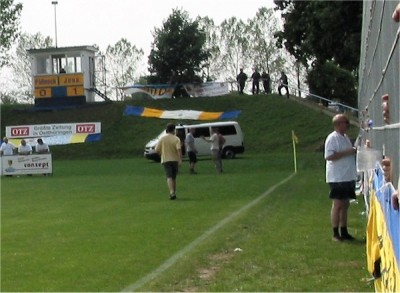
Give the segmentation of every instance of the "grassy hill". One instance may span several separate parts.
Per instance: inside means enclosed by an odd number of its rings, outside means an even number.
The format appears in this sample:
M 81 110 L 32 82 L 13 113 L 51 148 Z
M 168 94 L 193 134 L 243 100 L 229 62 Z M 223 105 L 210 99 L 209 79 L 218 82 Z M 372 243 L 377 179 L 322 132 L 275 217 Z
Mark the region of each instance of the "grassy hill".
M 294 130 L 299 139 L 298 150 L 305 152 L 321 150 L 326 135 L 332 130 L 331 117 L 319 111 L 311 109 L 300 104 L 277 95 L 240 96 L 234 93 L 227 96 L 191 99 L 154 100 L 150 98 L 140 97 L 125 102 L 99 103 L 76 109 L 41 112 L 28 111 L 33 107 L 29 105 L 2 105 L 1 110 L 1 137 L 5 136 L 5 126 L 13 125 L 59 123 L 92 122 L 102 122 L 102 138 L 100 142 L 59 146 L 52 146 L 53 159 L 112 158 L 142 157 L 146 142 L 158 135 L 168 122 L 194 124 L 198 122 L 191 120 L 169 120 L 128 116 L 122 116 L 126 105 L 133 105 L 168 110 L 186 109 L 204 111 L 217 111 L 242 110 L 241 114 L 237 120 L 240 124 L 244 133 L 246 153 L 285 152 L 292 150 L 291 131 Z

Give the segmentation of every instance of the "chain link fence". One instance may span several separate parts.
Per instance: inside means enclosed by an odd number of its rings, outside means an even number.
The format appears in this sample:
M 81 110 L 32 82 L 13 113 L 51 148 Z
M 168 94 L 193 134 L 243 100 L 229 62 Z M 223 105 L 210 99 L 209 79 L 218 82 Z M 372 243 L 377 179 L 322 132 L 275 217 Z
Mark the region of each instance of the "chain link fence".
M 399 1 L 389 1 L 364 1 L 363 10 L 363 18 L 359 75 L 359 91 L 358 95 L 359 105 L 360 135 L 360 144 L 370 141 L 372 148 L 380 151 L 382 155 L 390 158 L 392 163 L 392 178 L 394 186 L 398 188 L 399 173 L 400 115 L 400 108 L 399 101 L 400 95 L 399 74 L 400 58 L 399 39 L 400 29 L 399 24 L 392 19 L 392 15 Z

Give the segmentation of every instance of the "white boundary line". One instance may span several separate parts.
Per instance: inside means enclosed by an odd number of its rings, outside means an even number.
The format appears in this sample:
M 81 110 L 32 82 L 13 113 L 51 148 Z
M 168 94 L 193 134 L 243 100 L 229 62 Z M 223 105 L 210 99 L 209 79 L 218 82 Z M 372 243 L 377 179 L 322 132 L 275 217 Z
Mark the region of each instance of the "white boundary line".
M 297 174 L 294 173 L 289 176 L 278 183 L 271 187 L 258 197 L 249 203 L 238 210 L 234 212 L 227 217 L 223 219 L 200 236 L 181 250 L 167 260 L 156 269 L 136 282 L 123 289 L 122 292 L 133 292 L 151 280 L 155 278 L 165 271 L 178 261 L 182 257 L 197 246 L 204 240 L 209 236 L 228 223 L 243 212 L 247 210 L 255 205 L 271 193 L 277 188 L 288 181 Z

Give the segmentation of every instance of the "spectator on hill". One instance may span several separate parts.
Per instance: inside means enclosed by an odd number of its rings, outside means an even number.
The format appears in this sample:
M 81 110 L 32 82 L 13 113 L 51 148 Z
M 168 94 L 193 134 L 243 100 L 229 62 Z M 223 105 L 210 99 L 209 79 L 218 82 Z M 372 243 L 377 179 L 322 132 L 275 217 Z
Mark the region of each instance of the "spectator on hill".
M 3 142 L 0 147 L 0 155 L 5 156 L 9 156 L 14 155 L 15 147 L 11 142 L 10 144 L 7 137 L 4 137 L 3 140 Z
M 25 139 L 22 139 L 18 148 L 18 154 L 21 155 L 28 155 L 32 154 L 32 147 L 28 144 L 26 143 Z
M 175 200 L 177 198 L 176 193 L 176 179 L 178 172 L 179 167 L 182 163 L 181 141 L 175 134 L 175 124 L 169 123 L 166 128 L 166 135 L 161 138 L 156 146 L 155 150 L 161 157 L 161 164 L 163 165 L 165 172 L 171 200 Z
M 286 95 L 288 99 L 289 97 L 288 80 L 287 75 L 286 75 L 283 70 L 281 73 L 280 82 L 278 89 L 279 95 L 283 96 L 282 95 L 281 91 L 283 87 L 286 91 Z
M 246 82 L 248 77 L 247 76 L 243 71 L 243 68 L 240 68 L 240 72 L 237 76 L 237 80 L 239 87 L 239 94 L 243 94 L 243 92 L 245 85 Z
M 260 73 L 258 72 L 257 68 L 255 68 L 253 73 L 251 77 L 252 79 L 252 94 L 259 94 L 259 84 L 261 77 Z
M 195 170 L 195 165 L 197 162 L 197 150 L 195 144 L 194 134 L 195 132 L 195 128 L 190 128 L 188 133 L 186 136 L 185 141 L 186 147 L 186 151 L 188 155 L 189 159 L 189 170 L 190 174 L 197 174 Z
M 50 151 L 49 146 L 45 143 L 43 141 L 40 137 L 38 140 L 37 138 L 37 143 L 35 147 L 36 154 L 37 153 L 41 154 L 45 153 L 49 153 Z
M 343 114 L 336 114 L 333 118 L 334 131 L 329 134 L 326 139 L 325 144 L 324 156 L 326 161 L 326 181 L 329 185 L 330 189 L 329 198 L 332 198 L 331 218 L 331 222 L 333 233 L 333 241 L 354 240 L 354 237 L 348 233 L 347 226 L 348 211 L 350 203 L 350 199 L 355 199 L 355 184 L 356 176 L 355 153 L 356 151 L 346 133 L 349 127 L 349 119 Z
M 271 92 L 270 85 L 270 77 L 268 73 L 267 74 L 265 70 L 264 70 L 261 76 L 261 78 L 263 83 L 263 87 L 266 94 L 269 94 Z

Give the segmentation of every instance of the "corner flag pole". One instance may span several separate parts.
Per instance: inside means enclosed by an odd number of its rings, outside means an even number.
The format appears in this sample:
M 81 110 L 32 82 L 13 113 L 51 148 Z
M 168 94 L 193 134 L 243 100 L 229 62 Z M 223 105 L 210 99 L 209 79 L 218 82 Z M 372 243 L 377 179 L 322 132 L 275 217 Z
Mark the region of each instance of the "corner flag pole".
M 298 139 L 293 130 L 292 131 L 292 138 L 293 150 L 294 166 L 294 172 L 297 173 L 297 165 L 296 148 L 296 144 L 298 143 Z

